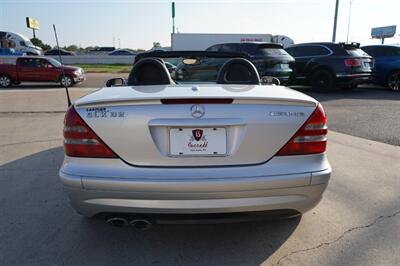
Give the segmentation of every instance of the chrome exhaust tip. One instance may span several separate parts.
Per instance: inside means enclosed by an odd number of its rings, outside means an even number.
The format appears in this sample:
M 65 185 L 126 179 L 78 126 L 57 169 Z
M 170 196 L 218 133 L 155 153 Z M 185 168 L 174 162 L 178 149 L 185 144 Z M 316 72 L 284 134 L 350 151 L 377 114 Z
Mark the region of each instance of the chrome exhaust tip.
M 146 230 L 152 227 L 152 223 L 148 220 L 144 219 L 136 219 L 131 221 L 128 223 L 136 229 L 141 230 Z
M 128 221 L 124 218 L 120 217 L 113 217 L 106 220 L 107 223 L 112 225 L 116 227 L 124 227 L 129 225 Z

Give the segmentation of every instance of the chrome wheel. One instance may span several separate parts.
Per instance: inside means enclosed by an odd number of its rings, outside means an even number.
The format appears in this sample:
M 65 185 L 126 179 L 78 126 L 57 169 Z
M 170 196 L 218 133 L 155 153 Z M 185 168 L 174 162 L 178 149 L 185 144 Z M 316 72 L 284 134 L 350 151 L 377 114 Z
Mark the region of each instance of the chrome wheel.
M 65 87 L 69 87 L 71 86 L 73 82 L 71 77 L 67 76 L 63 76 L 60 81 L 61 85 Z
M 394 91 L 399 91 L 400 87 L 400 72 L 395 72 L 390 75 L 388 79 L 388 87 Z
M 11 84 L 11 80 L 8 76 L 4 75 L 1 75 L 0 78 L 0 87 L 9 87 Z

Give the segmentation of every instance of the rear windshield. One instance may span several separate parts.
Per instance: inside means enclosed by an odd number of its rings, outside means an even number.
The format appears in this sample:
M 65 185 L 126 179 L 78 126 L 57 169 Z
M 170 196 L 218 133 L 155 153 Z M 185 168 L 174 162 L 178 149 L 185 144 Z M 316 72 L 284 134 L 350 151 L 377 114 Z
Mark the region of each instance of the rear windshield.
M 346 52 L 350 55 L 353 56 L 357 56 L 361 57 L 366 56 L 370 56 L 362 50 L 358 48 L 346 48 Z
M 289 56 L 289 55 L 284 49 L 278 48 L 261 48 L 260 50 L 259 48 L 259 53 L 263 54 L 261 55 L 276 56 Z

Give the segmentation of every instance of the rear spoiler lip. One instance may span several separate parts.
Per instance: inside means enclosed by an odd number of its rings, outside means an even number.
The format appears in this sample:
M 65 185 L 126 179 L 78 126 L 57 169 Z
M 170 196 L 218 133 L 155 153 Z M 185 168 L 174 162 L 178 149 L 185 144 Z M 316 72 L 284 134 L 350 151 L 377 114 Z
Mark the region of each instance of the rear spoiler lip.
M 354 42 L 348 43 L 342 42 L 337 43 L 342 47 L 345 48 L 352 48 L 359 49 L 361 47 L 360 44 L 361 43 Z
M 175 100 L 181 97 L 172 96 L 171 98 L 167 97 L 159 98 L 150 98 L 152 97 L 136 99 L 128 98 L 123 98 L 116 100 L 103 99 L 90 101 L 87 101 L 83 103 L 76 103 L 73 105 L 77 108 L 99 107 L 108 106 L 138 105 L 162 104 L 161 99 L 171 99 Z M 307 106 L 311 107 L 313 106 L 317 106 L 317 102 L 315 101 L 299 99 L 281 98 L 271 98 L 249 97 L 242 97 L 238 98 L 232 97 L 212 97 L 218 99 L 233 99 L 233 102 L 230 104 L 259 104 L 282 105 L 290 105 Z M 180 99 L 191 100 L 189 99 L 197 100 L 203 98 L 195 97 L 189 97 L 185 96 Z

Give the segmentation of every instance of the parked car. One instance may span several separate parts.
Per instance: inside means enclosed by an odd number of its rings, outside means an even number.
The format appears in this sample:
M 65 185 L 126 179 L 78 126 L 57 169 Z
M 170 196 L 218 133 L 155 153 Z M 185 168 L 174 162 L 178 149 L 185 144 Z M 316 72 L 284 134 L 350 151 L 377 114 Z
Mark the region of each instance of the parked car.
M 15 49 L 11 48 L 0 48 L 0 56 L 22 56 L 26 54 L 21 52 L 16 52 Z
M 58 82 L 64 86 L 72 86 L 77 83 L 81 82 L 85 80 L 85 74 L 81 68 L 72 66 L 64 66 L 64 76 L 61 67 L 61 63 L 54 59 L 49 57 L 26 56 L 22 57 L 18 57 L 15 64 L 0 64 L 0 87 L 8 87 L 12 85 L 16 85 L 22 82 Z
M 113 56 L 134 56 L 138 53 L 136 53 L 128 49 L 118 49 L 113 51 L 109 53 L 108 54 L 108 55 Z
M 59 53 L 58 49 L 50 49 L 52 50 L 48 50 L 44 52 L 44 55 L 48 56 L 49 55 L 54 56 L 58 56 L 59 54 Z M 63 56 L 76 56 L 76 53 L 72 51 L 69 51 L 64 49 L 60 49 L 60 54 Z
M 114 47 L 96 47 L 88 51 L 88 54 L 103 54 L 105 55 L 117 49 Z
M 235 53 L 174 51 L 174 52 L 143 53 L 135 59 L 135 63 L 126 83 L 118 79 L 110 79 L 106 87 L 78 99 L 67 111 L 64 122 L 64 144 L 65 158 L 59 172 L 61 181 L 73 207 L 79 214 L 89 217 L 102 217 L 109 223 L 119 226 L 131 225 L 145 230 L 153 224 L 168 223 L 240 220 L 265 218 L 270 216 L 293 217 L 312 209 L 320 201 L 329 181 L 331 170 L 326 154 L 327 119 L 321 104 L 316 100 L 304 94 L 282 86 L 262 85 L 256 67 L 243 55 Z M 217 79 L 206 84 L 196 79 L 177 84 L 172 78 L 163 62 L 179 61 L 183 64 L 198 65 L 212 58 L 225 59 L 224 63 L 217 74 Z
M 295 58 L 294 69 L 294 84 L 310 84 L 315 90 L 322 91 L 327 91 L 337 86 L 347 88 L 353 88 L 362 83 L 367 83 L 371 81 L 373 72 L 374 59 L 359 48 L 359 44 L 355 43 L 350 44 L 338 43 L 321 42 L 319 43 L 306 43 L 294 45 L 284 49 Z
M 258 71 L 260 76 L 272 76 L 278 78 L 282 84 L 287 84 L 292 73 L 290 66 L 294 61 L 293 57 L 286 52 L 281 44 L 269 43 L 247 42 L 240 43 L 227 43 L 217 44 L 210 47 L 205 50 L 207 51 L 230 52 L 235 52 L 244 53 L 248 54 L 250 60 L 256 67 Z
M 375 77 L 374 82 L 388 87 L 395 91 L 399 91 L 400 83 L 400 47 L 392 45 L 370 45 L 361 47 L 361 49 L 370 55 L 374 57 L 375 61 Z

